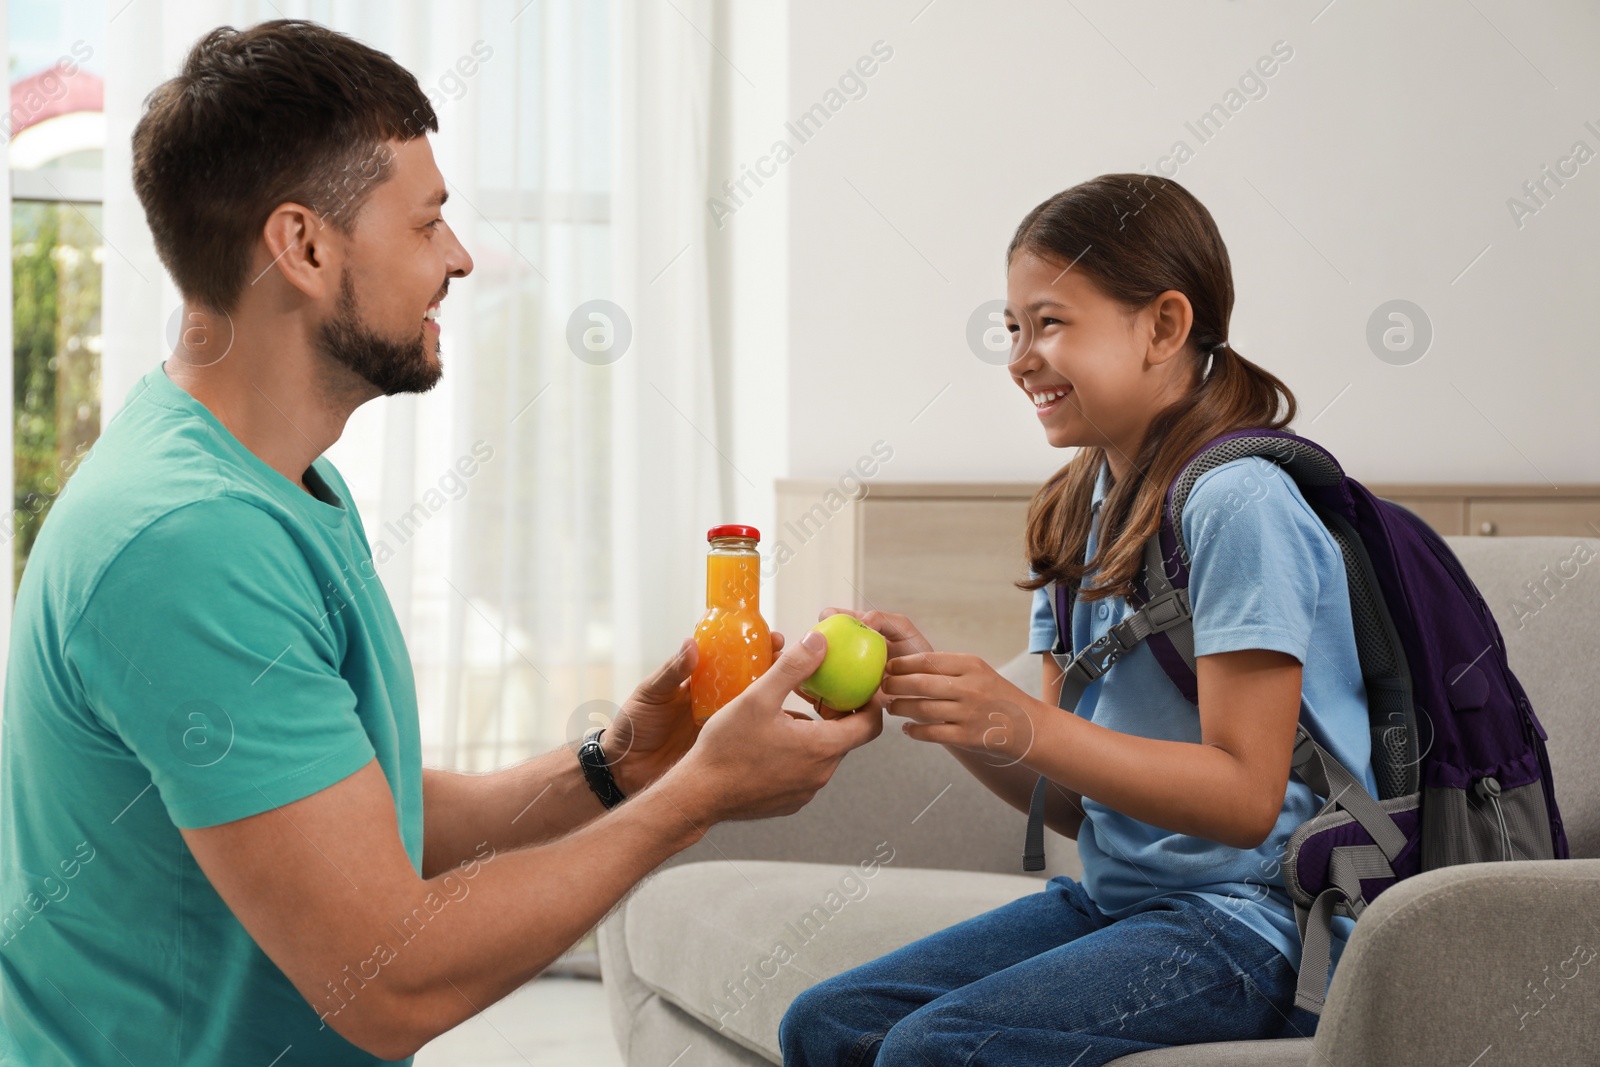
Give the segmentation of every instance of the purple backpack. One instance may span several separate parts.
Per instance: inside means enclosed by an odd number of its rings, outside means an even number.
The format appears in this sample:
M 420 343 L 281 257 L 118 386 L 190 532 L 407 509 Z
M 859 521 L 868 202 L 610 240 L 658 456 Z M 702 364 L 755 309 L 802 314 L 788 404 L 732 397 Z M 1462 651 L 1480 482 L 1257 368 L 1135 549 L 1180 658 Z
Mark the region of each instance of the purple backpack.
M 1292 769 L 1326 804 L 1292 833 L 1282 854 L 1283 883 L 1293 903 L 1303 950 L 1295 1004 L 1320 1015 L 1326 991 L 1334 914 L 1357 918 L 1368 904 L 1396 881 L 1436 868 L 1469 862 L 1569 858 L 1545 743 L 1547 736 L 1507 661 L 1504 641 L 1486 603 L 1445 542 L 1416 515 L 1346 477 L 1336 460 L 1318 444 L 1282 430 L 1256 429 L 1228 432 L 1199 449 L 1168 489 L 1159 532 L 1148 541 L 1135 612 L 1075 656 L 1066 649 L 1075 591 L 1059 584 L 1054 588 L 1058 638 L 1053 654 L 1065 672 L 1059 705 L 1070 712 L 1086 688 L 1140 640 L 1148 640 L 1158 662 L 1186 699 L 1197 704 L 1193 628 L 1188 594 L 1189 556 L 1182 538 L 1182 513 L 1198 477 L 1219 465 L 1251 455 L 1274 461 L 1295 481 L 1342 551 L 1367 702 L 1376 798 L 1299 724 Z M 1023 869 L 1043 870 L 1043 777 L 1033 795 Z

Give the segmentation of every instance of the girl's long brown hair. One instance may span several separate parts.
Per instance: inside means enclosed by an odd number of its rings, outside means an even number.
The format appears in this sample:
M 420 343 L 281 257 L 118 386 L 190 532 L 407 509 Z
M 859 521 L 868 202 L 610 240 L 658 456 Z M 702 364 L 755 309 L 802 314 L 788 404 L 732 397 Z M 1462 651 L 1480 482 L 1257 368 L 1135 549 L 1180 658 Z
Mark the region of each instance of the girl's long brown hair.
M 1084 561 L 1094 484 L 1106 454 L 1101 446 L 1085 446 L 1032 497 L 1027 520 L 1026 553 L 1035 577 L 1015 584 L 1033 591 L 1055 580 L 1068 584 L 1086 601 L 1131 594 L 1142 566 L 1144 543 L 1157 531 L 1166 490 L 1188 459 L 1209 439 L 1238 428 L 1284 428 L 1295 418 L 1296 400 L 1284 382 L 1240 355 L 1232 345 L 1214 350 L 1211 373 L 1201 380 L 1207 352 L 1226 339 L 1235 296 L 1227 249 L 1208 210 L 1178 182 L 1147 174 L 1105 174 L 1052 196 L 1024 217 L 1007 250 L 1007 267 L 1022 250 L 1081 272 L 1107 296 L 1134 311 L 1145 307 L 1166 290 L 1180 291 L 1190 300 L 1194 316 L 1185 352 L 1192 365 L 1192 386 L 1186 396 L 1157 413 L 1126 476 L 1111 486 L 1102 508 L 1102 533 L 1094 560 Z M 1095 585 L 1084 589 L 1084 578 L 1093 574 Z

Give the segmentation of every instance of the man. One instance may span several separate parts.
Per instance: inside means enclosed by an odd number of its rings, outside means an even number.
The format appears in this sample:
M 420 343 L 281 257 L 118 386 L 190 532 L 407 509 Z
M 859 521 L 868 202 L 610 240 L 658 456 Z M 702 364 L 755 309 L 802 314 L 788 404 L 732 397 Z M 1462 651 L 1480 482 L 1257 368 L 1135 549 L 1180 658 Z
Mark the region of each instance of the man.
M 473 263 L 439 214 L 447 193 L 425 136 L 438 122 L 417 82 L 387 56 L 311 23 L 277 20 L 240 33 L 223 27 L 196 44 L 179 76 L 153 92 L 134 137 L 134 180 L 160 255 L 185 297 L 183 342 L 134 388 L 47 521 L 20 586 L 5 699 L 0 888 L 0 1062 L 30 1064 L 347 1064 L 399 1059 L 524 984 L 597 923 L 639 879 L 722 820 L 793 813 L 825 783 L 844 754 L 881 730 L 877 712 L 819 721 L 783 712 L 783 697 L 821 662 L 822 649 L 796 642 L 759 681 L 697 733 L 687 707 L 692 641 L 631 696 L 585 769 L 570 748 L 485 776 L 422 769 L 414 686 L 405 648 L 344 481 L 323 456 L 354 409 L 377 395 L 427 391 L 442 375 L 435 316 L 451 280 L 467 276 Z

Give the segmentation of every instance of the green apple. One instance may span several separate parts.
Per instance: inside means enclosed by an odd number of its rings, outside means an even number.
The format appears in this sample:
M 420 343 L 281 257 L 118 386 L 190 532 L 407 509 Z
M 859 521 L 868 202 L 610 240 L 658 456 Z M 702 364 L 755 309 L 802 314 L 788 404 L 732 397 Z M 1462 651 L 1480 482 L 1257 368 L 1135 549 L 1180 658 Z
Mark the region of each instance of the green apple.
M 798 691 L 834 711 L 845 712 L 857 710 L 868 702 L 881 684 L 887 658 L 887 641 L 881 634 L 848 614 L 839 613 L 827 617 L 811 629 L 823 634 L 828 643 L 827 653 L 816 671 L 800 684 Z

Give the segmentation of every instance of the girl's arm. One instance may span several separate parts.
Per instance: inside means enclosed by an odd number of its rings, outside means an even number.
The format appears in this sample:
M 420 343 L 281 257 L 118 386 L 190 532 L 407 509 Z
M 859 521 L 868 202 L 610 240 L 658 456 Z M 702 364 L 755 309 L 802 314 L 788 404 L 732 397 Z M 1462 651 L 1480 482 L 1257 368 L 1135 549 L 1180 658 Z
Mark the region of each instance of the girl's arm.
M 1058 716 L 1040 731 L 1026 762 L 1126 816 L 1154 826 L 1247 850 L 1259 847 L 1272 833 L 1286 795 L 1300 703 L 1303 666 L 1293 655 L 1270 649 L 1247 649 L 1196 657 L 1201 741 L 1197 743 L 1159 740 L 1120 733 L 1075 716 Z
M 1022 813 L 1028 813 L 1034 788 L 1040 774 L 1020 763 L 1013 763 L 990 754 L 977 754 L 953 745 L 944 745 L 946 749 L 976 778 L 992 792 Z M 1045 823 L 1051 830 L 1076 840 L 1085 816 L 1081 795 L 1052 780 L 1046 794 Z M 1057 704 L 1063 673 L 1047 652 L 1040 657 L 1043 665 L 1043 702 L 1053 707 Z
M 1161 740 L 1118 732 L 1028 697 L 977 657 L 950 653 L 915 653 L 891 660 L 883 687 L 892 714 L 912 719 L 902 728 L 914 738 L 964 749 L 992 761 L 1008 759 L 1142 823 L 1242 849 L 1256 849 L 1272 832 L 1285 798 L 1299 707 L 1302 667 L 1297 657 L 1276 650 L 1246 649 L 1197 657 L 1200 734 L 1199 742 Z M 1006 707 L 1014 709 L 1007 722 L 996 722 Z

